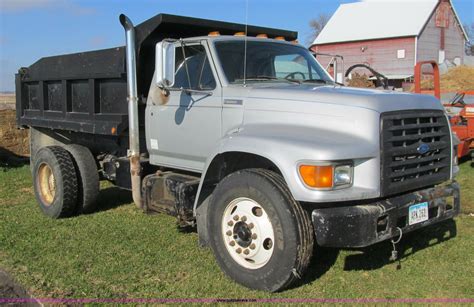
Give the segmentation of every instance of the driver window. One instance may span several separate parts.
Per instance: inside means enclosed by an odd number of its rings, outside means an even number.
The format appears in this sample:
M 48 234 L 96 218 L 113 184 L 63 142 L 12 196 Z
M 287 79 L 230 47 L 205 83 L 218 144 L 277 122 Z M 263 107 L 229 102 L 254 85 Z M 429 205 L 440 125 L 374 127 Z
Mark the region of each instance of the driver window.
M 283 78 L 287 78 L 303 80 L 306 79 L 311 79 L 310 73 L 308 68 L 308 64 L 305 58 L 299 55 L 295 54 L 290 54 L 288 55 L 281 55 L 275 56 L 274 62 L 275 72 L 276 77 Z
M 204 46 L 200 45 L 194 45 L 190 46 L 184 46 L 184 48 L 180 46 L 176 47 L 176 60 L 175 83 L 173 88 L 182 88 L 196 90 L 212 90 L 216 88 L 216 83 L 212 71 Z M 185 50 L 183 55 L 183 48 Z

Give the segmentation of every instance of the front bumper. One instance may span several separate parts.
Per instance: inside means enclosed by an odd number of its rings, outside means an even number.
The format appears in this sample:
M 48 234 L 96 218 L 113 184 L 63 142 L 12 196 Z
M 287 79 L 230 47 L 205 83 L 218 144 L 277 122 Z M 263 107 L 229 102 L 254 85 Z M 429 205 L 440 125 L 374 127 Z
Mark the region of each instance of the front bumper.
M 377 201 L 372 204 L 319 209 L 315 209 L 311 214 L 317 242 L 320 246 L 335 247 L 363 247 L 392 238 L 399 235 L 399 227 L 405 233 L 455 217 L 460 211 L 460 198 L 459 185 L 454 181 L 448 184 L 382 200 Z M 429 207 L 428 220 L 414 225 L 408 225 L 408 211 L 410 206 L 428 201 Z

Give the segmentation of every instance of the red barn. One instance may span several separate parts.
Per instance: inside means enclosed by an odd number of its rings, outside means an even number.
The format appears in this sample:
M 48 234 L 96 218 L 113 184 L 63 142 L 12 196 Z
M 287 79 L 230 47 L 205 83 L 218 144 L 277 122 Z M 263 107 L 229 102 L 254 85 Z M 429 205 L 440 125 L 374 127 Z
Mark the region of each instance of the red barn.
M 467 37 L 456 12 L 449 0 L 415 0 L 411 1 L 395 0 L 384 1 L 380 0 L 366 0 L 366 1 L 341 5 L 315 40 L 311 47 L 314 52 L 343 55 L 345 69 L 354 64 L 365 63 L 386 76 L 396 84 L 413 76 L 414 66 L 417 61 L 431 60 L 456 65 L 464 64 L 464 48 Z M 330 58 L 326 57 L 317 57 L 325 68 Z M 338 81 L 342 81 L 342 70 L 338 69 Z

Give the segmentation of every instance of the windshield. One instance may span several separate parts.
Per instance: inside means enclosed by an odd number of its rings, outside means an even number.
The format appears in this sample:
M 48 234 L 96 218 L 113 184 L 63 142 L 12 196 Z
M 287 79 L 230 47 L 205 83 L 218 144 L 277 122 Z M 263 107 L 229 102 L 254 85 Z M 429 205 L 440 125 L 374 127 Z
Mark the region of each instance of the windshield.
M 282 81 L 303 83 L 303 82 L 328 83 L 334 83 L 321 66 L 316 61 L 309 51 L 299 46 L 266 41 L 262 42 L 249 40 L 247 44 L 246 82 Z M 216 41 L 215 45 L 220 62 L 229 83 L 234 84 L 240 84 L 244 82 L 244 60 L 245 40 L 230 40 L 228 41 Z

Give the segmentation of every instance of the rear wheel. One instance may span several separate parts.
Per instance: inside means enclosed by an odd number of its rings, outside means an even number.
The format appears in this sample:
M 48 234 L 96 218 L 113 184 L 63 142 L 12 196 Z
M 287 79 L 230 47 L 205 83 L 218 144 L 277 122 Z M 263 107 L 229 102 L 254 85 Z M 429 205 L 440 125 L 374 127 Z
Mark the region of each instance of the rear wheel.
M 67 151 L 72 155 L 74 164 L 76 170 L 78 186 L 77 209 L 78 213 L 88 213 L 93 212 L 96 208 L 96 202 L 99 191 L 99 177 L 95 160 L 89 149 L 83 146 L 75 144 L 65 146 Z
M 210 244 L 218 263 L 223 271 L 234 280 L 250 288 L 271 291 L 278 291 L 288 287 L 304 274 L 312 256 L 313 244 L 313 229 L 307 212 L 294 200 L 283 179 L 280 175 L 270 171 L 261 169 L 250 169 L 236 172 L 223 179 L 214 191 L 208 213 L 209 219 L 208 225 Z
M 72 158 L 66 150 L 57 146 L 49 146 L 41 149 L 37 152 L 33 166 L 33 176 L 35 195 L 38 203 L 44 214 L 52 218 L 59 218 L 71 216 L 75 213 L 77 198 L 77 193 L 78 189 L 77 184 L 76 173 Z

